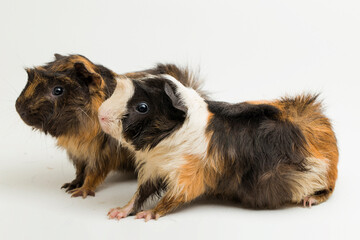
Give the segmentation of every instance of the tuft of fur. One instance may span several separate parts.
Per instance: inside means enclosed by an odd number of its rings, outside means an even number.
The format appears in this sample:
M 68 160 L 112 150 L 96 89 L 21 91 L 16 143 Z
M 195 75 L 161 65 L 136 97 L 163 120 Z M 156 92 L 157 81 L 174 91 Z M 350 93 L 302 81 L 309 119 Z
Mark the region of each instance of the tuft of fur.
M 268 208 L 277 208 L 290 204 L 304 203 L 309 205 L 325 201 L 333 192 L 337 175 L 338 150 L 335 136 L 329 120 L 323 113 L 316 95 L 302 95 L 272 101 L 248 102 L 234 104 L 205 100 L 195 91 L 182 85 L 173 75 L 149 75 L 139 79 L 134 79 L 129 76 L 125 78 L 118 78 L 117 85 L 113 95 L 103 103 L 99 110 L 101 125 L 107 133 L 113 136 L 134 153 L 136 167 L 139 171 L 138 180 L 138 189 L 130 202 L 123 208 L 112 209 L 109 213 L 110 218 L 122 218 L 131 213 L 137 213 L 137 218 L 156 219 L 172 211 L 176 208 L 197 198 L 204 195 L 221 197 L 237 201 L 246 207 L 261 209 Z M 146 199 L 158 192 L 164 192 L 154 209 L 138 212 Z M 148 111 L 139 111 L 138 106 L 148 106 Z
M 180 67 L 174 64 L 165 64 L 159 63 L 153 68 L 141 71 L 128 73 L 124 76 L 134 79 L 138 79 L 145 78 L 151 75 L 156 76 L 166 74 L 172 76 L 180 82 L 185 86 L 195 90 L 199 95 L 205 99 L 210 99 L 209 93 L 203 89 L 203 85 L 204 81 L 199 77 L 199 73 L 191 71 L 188 67 Z
M 103 181 L 110 171 L 117 170 L 134 172 L 133 154 L 123 147 L 119 146 L 117 141 L 102 131 L 98 119 L 98 109 L 102 102 L 112 94 L 116 85 L 116 78 L 126 75 L 119 75 L 99 64 L 95 64 L 85 57 L 80 55 L 73 55 L 65 56 L 55 53 L 55 60 L 44 65 L 26 69 L 28 76 L 28 82 L 16 102 L 16 110 L 25 123 L 32 127 L 56 138 L 58 146 L 65 149 L 76 170 L 76 177 L 72 182 L 66 183 L 62 186 L 75 197 L 82 196 L 95 195 L 95 190 Z M 165 65 L 140 72 L 126 74 L 141 77 L 150 73 L 162 72 L 171 70 L 179 75 L 186 74 L 186 71 Z M 53 89 L 60 86 L 64 91 L 60 96 L 54 95 Z M 199 85 L 193 81 L 183 82 L 200 91 Z
M 167 74 L 173 77 L 183 84 L 183 85 L 193 89 L 203 98 L 205 99 L 209 99 L 209 93 L 203 90 L 203 80 L 200 79 L 199 74 L 190 70 L 186 67 L 181 68 L 173 64 L 158 64 L 156 68 L 154 70 L 150 70 L 149 73 L 155 75 Z

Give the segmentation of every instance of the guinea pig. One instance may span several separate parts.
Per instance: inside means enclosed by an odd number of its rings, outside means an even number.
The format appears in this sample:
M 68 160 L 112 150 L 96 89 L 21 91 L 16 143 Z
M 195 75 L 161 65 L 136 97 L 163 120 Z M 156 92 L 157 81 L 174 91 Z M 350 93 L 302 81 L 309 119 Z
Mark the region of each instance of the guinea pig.
M 135 154 L 135 165 L 138 170 L 138 189 L 128 204 L 121 208 L 110 209 L 108 217 L 120 219 L 135 213 L 137 218 L 156 219 L 172 211 L 176 208 L 201 196 L 219 196 L 225 199 L 234 200 L 246 207 L 258 209 L 276 209 L 286 205 L 303 203 L 304 207 L 318 204 L 328 199 L 334 189 L 337 176 L 338 151 L 336 139 L 329 120 L 323 113 L 321 104 L 315 95 L 302 95 L 265 102 L 244 102 L 235 104 L 206 100 L 194 90 L 184 86 L 174 76 L 165 75 L 148 75 L 141 79 L 132 79 L 128 77 L 118 78 L 116 88 L 112 96 L 103 103 L 99 109 L 99 117 L 101 126 L 105 132 L 111 135 Z M 149 197 L 163 192 L 158 204 L 152 210 L 140 211 L 143 204 Z
M 80 55 L 63 56 L 55 53 L 55 60 L 42 66 L 26 69 L 28 76 L 28 82 L 16 102 L 16 110 L 25 123 L 34 128 L 52 136 L 57 139 L 57 145 L 66 150 L 69 158 L 73 163 L 76 169 L 76 177 L 71 183 L 65 183 L 62 187 L 74 197 L 82 196 L 83 198 L 95 195 L 95 190 L 112 170 L 134 171 L 133 156 L 127 149 L 120 146 L 117 141 L 102 131 L 98 119 L 98 109 L 102 102 L 112 94 L 116 85 L 117 74 L 101 65 L 95 64 L 85 57 Z M 198 90 L 201 95 L 205 96 L 205 93 L 201 91 L 199 82 L 195 82 L 187 70 L 178 68 L 174 65 L 159 65 L 155 68 L 127 74 L 135 79 L 148 74 L 169 74 L 180 79 L 184 79 L 183 84 Z

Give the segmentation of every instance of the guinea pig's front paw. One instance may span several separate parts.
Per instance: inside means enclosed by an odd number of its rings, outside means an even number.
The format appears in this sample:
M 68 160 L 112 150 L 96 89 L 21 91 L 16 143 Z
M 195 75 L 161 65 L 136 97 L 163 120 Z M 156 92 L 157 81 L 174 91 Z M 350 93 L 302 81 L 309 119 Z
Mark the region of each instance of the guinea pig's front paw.
M 157 220 L 160 216 L 161 215 L 157 213 L 153 210 L 145 210 L 147 211 L 142 211 L 137 213 L 135 217 L 137 219 L 142 219 L 142 217 L 145 221 L 146 222 L 150 220 L 150 219 L 154 219 Z
M 80 186 L 84 183 L 82 182 L 81 182 L 76 179 L 72 181 L 73 182 L 63 184 L 61 188 L 61 189 L 65 189 L 66 192 L 69 192 L 77 188 L 82 187 Z
M 131 208 L 125 207 L 122 208 L 118 207 L 116 208 L 114 208 L 109 211 L 107 215 L 108 215 L 109 219 L 114 219 L 121 220 L 119 219 L 124 218 L 126 217 L 130 214 Z
M 88 196 L 95 196 L 95 192 L 93 190 L 82 187 L 78 188 L 77 188 L 70 191 L 68 192 L 72 194 L 71 197 L 78 197 L 82 196 L 80 197 L 86 198 Z

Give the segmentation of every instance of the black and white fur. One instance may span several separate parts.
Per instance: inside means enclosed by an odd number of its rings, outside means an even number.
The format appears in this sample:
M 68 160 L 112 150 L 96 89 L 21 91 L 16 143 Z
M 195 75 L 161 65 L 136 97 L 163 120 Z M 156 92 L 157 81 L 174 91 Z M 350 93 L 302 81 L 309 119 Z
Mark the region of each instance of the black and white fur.
M 322 202 L 328 198 L 334 189 L 337 171 L 336 167 L 338 158 L 336 140 L 328 120 L 322 113 L 320 104 L 316 100 L 316 96 L 305 95 L 262 103 L 245 103 L 232 104 L 221 102 L 207 101 L 192 89 L 185 87 L 171 75 L 149 75 L 142 79 L 118 78 L 117 85 L 113 95 L 103 103 L 99 110 L 99 117 L 102 129 L 135 153 L 135 164 L 139 174 L 137 191 L 129 203 L 122 208 L 112 209 L 109 213 L 110 218 L 122 218 L 136 212 L 138 218 L 155 219 L 202 195 L 214 195 L 237 201 L 248 207 L 257 208 L 278 208 L 286 204 L 303 202 L 309 205 Z M 138 212 L 142 205 L 151 195 L 163 192 L 161 199 L 154 209 Z M 312 141 L 312 136 L 316 136 L 316 141 Z M 308 129 L 313 131 L 310 137 Z M 147 107 L 144 112 L 144 103 Z

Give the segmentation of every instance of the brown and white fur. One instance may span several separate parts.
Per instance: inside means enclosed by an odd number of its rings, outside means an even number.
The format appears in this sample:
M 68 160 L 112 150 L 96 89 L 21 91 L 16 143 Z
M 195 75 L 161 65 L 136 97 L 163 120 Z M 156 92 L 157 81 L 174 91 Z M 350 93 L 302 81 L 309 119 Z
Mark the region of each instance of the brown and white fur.
M 108 213 L 109 217 L 119 219 L 135 213 L 137 218 L 156 219 L 172 211 L 176 208 L 203 195 L 218 196 L 240 202 L 243 206 L 260 209 L 281 207 L 285 205 L 302 203 L 309 206 L 325 201 L 333 192 L 337 175 L 338 150 L 336 140 L 329 121 L 322 113 L 321 104 L 316 100 L 317 96 L 305 95 L 264 102 L 232 104 L 205 100 L 194 90 L 183 86 L 177 79 L 169 75 L 156 76 L 150 74 L 140 79 L 131 79 L 131 77 L 121 77 L 117 79 L 117 86 L 112 96 L 103 103 L 99 110 L 99 120 L 104 131 L 112 136 L 135 153 L 135 164 L 138 171 L 138 189 L 128 204 L 122 208 L 114 208 Z M 144 203 L 151 195 L 164 193 L 154 209 L 138 212 Z
M 127 171 L 134 172 L 133 156 L 127 149 L 119 146 L 117 141 L 102 131 L 98 119 L 98 109 L 102 102 L 112 94 L 116 85 L 116 77 L 121 76 L 101 65 L 95 64 L 85 57 L 80 55 L 63 56 L 55 53 L 55 60 L 44 65 L 26 69 L 28 76 L 28 81 L 16 102 L 16 110 L 25 123 L 32 127 L 56 138 L 58 146 L 66 150 L 76 169 L 76 177 L 72 182 L 66 183 L 62 187 L 74 197 L 82 196 L 84 198 L 89 195 L 94 197 L 96 188 L 101 184 L 110 171 Z M 170 64 L 159 64 L 155 68 L 142 71 L 124 74 L 133 78 L 140 78 L 150 73 L 155 75 L 167 73 L 179 79 L 185 85 L 196 89 L 200 94 L 205 95 L 200 88 L 200 83 L 186 69 L 182 69 Z

